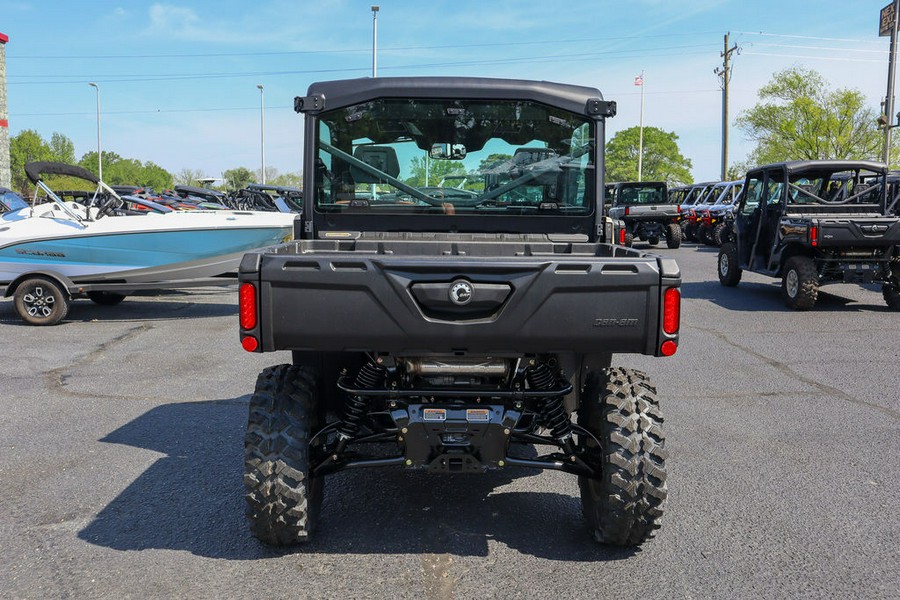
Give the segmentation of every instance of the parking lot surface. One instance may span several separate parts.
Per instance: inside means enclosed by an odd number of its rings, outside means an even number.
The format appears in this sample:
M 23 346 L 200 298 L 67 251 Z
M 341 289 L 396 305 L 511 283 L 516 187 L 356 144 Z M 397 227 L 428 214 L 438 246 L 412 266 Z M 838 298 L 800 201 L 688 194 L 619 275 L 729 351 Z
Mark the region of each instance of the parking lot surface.
M 159 295 L 135 296 L 112 308 L 78 300 L 61 326 L 41 328 L 22 325 L 8 299 L 0 307 L 0 598 L 617 598 L 897 598 L 900 593 L 900 314 L 888 311 L 878 289 L 847 285 L 824 287 L 812 312 L 792 312 L 782 305 L 778 281 L 746 273 L 738 288 L 722 288 L 716 279 L 715 250 L 688 243 L 678 250 L 657 250 L 677 259 L 684 275 L 681 347 L 673 358 L 618 356 L 613 364 L 646 370 L 657 386 L 666 417 L 670 498 L 659 536 L 637 551 L 607 548 L 593 542 L 581 515 L 576 477 L 560 473 L 519 470 L 484 475 L 426 475 L 395 469 L 348 471 L 329 478 L 316 541 L 300 549 L 276 552 L 250 536 L 243 513 L 243 434 L 249 397 L 260 369 L 291 359 L 287 354 L 248 355 L 238 345 L 235 288 L 209 288 Z

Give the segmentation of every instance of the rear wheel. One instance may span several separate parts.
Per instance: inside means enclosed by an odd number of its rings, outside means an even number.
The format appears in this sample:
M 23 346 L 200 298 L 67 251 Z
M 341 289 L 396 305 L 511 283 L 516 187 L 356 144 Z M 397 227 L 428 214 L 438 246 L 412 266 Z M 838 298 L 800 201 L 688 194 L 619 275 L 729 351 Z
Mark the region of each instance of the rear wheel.
M 258 377 L 255 391 L 250 401 L 248 423 L 245 439 L 245 467 L 244 480 L 251 530 L 254 536 L 268 544 L 279 546 L 292 545 L 308 541 L 315 528 L 323 494 L 323 478 L 311 475 L 310 441 L 318 423 L 315 407 L 316 398 L 315 375 L 311 369 L 286 364 L 265 369 Z
M 739 266 L 737 254 L 737 248 L 735 244 L 730 242 L 726 242 L 721 246 L 718 257 L 718 275 L 720 282 L 723 286 L 734 287 L 740 282 L 742 271 Z
M 589 382 L 578 418 L 579 424 L 592 434 L 583 436 L 581 441 L 585 459 L 591 466 L 600 466 L 595 477 L 579 476 L 583 512 L 596 540 L 602 543 L 623 546 L 636 546 L 652 538 L 659 527 L 667 495 L 665 437 L 662 429 L 663 417 L 659 408 L 655 390 L 646 375 L 636 370 L 620 368 L 603 369 Z
M 14 304 L 17 311 L 22 320 L 31 325 L 56 325 L 68 314 L 70 302 L 68 295 L 59 284 L 49 278 L 41 277 L 34 277 L 25 280 L 17 287 L 14 296 Z
M 676 249 L 680 247 L 682 240 L 682 232 L 680 226 L 672 222 L 671 224 L 667 225 L 665 234 L 667 247 L 670 249 Z
M 633 245 L 634 237 L 632 233 L 626 233 L 624 237 L 624 245 L 627 247 L 632 247 Z
M 888 307 L 894 310 L 900 310 L 900 286 L 896 283 L 884 283 L 882 290 L 883 296 Z
M 804 256 L 796 256 L 789 259 L 785 264 L 782 286 L 782 294 L 786 305 L 790 308 L 797 310 L 810 310 L 814 305 L 817 299 L 819 283 L 815 265 L 812 259 Z
M 891 278 L 883 284 L 882 291 L 887 306 L 893 310 L 900 310 L 900 258 L 895 257 L 891 261 Z

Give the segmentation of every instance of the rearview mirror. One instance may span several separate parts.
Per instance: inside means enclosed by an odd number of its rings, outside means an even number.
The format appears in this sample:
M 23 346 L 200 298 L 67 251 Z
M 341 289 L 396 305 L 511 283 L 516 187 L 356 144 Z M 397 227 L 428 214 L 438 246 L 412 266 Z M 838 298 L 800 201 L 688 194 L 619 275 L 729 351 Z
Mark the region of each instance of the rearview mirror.
M 430 158 L 434 159 L 455 160 L 460 160 L 464 159 L 467 153 L 465 145 L 461 144 L 439 143 L 433 144 L 429 153 Z

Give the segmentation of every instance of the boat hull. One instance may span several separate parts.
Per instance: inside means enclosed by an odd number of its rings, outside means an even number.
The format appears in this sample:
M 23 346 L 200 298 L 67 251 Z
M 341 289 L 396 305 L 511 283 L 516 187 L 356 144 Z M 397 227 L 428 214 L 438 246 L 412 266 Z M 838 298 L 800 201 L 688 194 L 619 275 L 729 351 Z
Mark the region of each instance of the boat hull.
M 225 217 L 225 210 L 206 216 L 195 213 L 169 213 L 162 215 L 111 217 L 88 223 L 80 228 L 65 219 L 32 217 L 7 223 L 7 232 L 0 231 L 0 284 L 7 284 L 26 273 L 47 272 L 63 275 L 74 283 L 125 282 L 149 282 L 209 277 L 235 270 L 245 251 L 280 243 L 292 237 L 293 220 L 289 215 L 237 213 Z

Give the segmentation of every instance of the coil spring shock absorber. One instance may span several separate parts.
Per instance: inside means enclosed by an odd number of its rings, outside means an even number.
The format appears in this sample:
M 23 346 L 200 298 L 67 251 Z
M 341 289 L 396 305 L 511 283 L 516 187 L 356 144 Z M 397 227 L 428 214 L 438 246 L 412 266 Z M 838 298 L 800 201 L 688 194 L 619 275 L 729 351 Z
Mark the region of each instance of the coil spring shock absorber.
M 542 412 L 547 426 L 552 436 L 560 445 L 567 454 L 572 454 L 575 450 L 572 438 L 572 429 L 570 417 L 566 412 L 561 397 L 557 396 L 545 401 Z M 556 379 L 550 368 L 545 363 L 540 363 L 526 372 L 526 379 L 532 389 L 541 390 L 550 390 L 556 385 Z
M 336 456 L 342 452 L 350 440 L 356 436 L 360 429 L 361 423 L 367 412 L 367 405 L 363 397 L 356 395 L 349 395 L 344 404 L 342 421 L 337 430 L 338 441 L 332 454 Z M 370 389 L 379 387 L 383 384 L 386 374 L 386 368 L 370 360 L 361 368 L 354 381 L 354 387 L 358 389 Z

